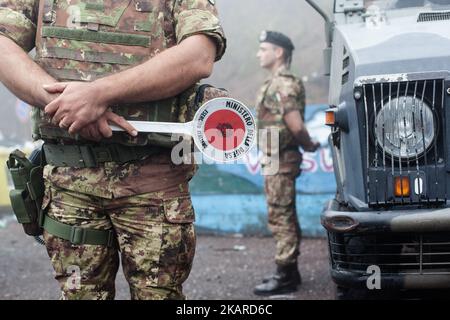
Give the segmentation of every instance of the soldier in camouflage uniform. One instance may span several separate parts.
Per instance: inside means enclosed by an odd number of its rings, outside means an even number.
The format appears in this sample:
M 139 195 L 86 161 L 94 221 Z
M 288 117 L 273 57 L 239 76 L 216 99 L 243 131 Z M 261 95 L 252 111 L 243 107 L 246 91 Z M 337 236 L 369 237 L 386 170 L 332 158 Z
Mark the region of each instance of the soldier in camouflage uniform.
M 262 172 L 265 177 L 265 190 L 268 207 L 268 223 L 276 242 L 276 255 L 275 260 L 277 267 L 276 273 L 264 279 L 262 284 L 255 287 L 254 293 L 258 295 L 269 295 L 294 291 L 301 282 L 301 278 L 298 271 L 297 262 L 301 233 L 296 211 L 295 198 L 296 194 L 295 181 L 300 174 L 300 167 L 302 160 L 302 155 L 299 150 L 300 145 L 305 151 L 314 152 L 319 147 L 318 143 L 312 141 L 304 124 L 305 90 L 302 81 L 293 75 L 289 70 L 294 47 L 290 39 L 281 33 L 269 31 L 263 31 L 260 37 L 260 48 L 257 55 L 260 60 L 260 66 L 271 71 L 271 76 L 263 85 L 256 101 L 259 129 L 275 130 L 279 131 L 279 141 L 273 142 L 268 139 L 261 139 L 258 146 L 263 153 Z M 271 172 L 273 159 L 279 159 L 279 167 L 277 172 Z
M 182 285 L 189 275 L 195 251 L 194 216 L 188 185 L 196 170 L 196 165 L 173 165 L 170 152 L 175 143 L 169 135 L 138 133 L 126 120 L 189 122 L 196 110 L 193 104 L 197 82 L 211 74 L 213 63 L 224 55 L 226 43 L 213 0 L 0 0 L 0 80 L 16 95 L 33 106 L 34 139 L 43 139 L 47 164 L 44 170 L 46 192 L 43 203 L 44 217 L 42 222 L 46 244 L 64 299 L 114 299 L 120 251 L 124 273 L 129 284 L 132 299 L 183 299 Z M 126 132 L 113 134 L 108 123 L 122 127 Z M 36 56 L 33 61 L 26 53 L 36 46 Z

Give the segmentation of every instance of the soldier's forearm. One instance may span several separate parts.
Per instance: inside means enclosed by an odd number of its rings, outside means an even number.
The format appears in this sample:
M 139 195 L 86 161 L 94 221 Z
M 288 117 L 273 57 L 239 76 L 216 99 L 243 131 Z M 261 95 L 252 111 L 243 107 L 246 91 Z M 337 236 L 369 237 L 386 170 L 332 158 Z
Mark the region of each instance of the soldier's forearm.
M 305 127 L 304 129 L 294 133 L 294 136 L 297 142 L 304 148 L 308 148 L 312 146 L 313 144 L 313 142 L 308 132 Z
M 111 105 L 122 103 L 142 102 L 159 100 L 175 96 L 193 84 L 204 78 L 208 77 L 211 74 L 216 54 L 216 47 L 213 41 L 206 36 L 202 35 L 197 35 L 188 38 L 178 45 L 163 52 L 146 62 L 138 66 L 93 82 L 98 88 L 99 94 L 104 95 L 104 101 Z
M 46 84 L 55 82 L 55 80 L 43 70 L 12 40 L 4 36 L 0 35 L 0 67 L 0 81 L 13 93 L 20 99 L 31 105 L 42 108 L 52 101 L 53 96 L 45 91 L 42 86 Z
M 313 142 L 305 125 L 301 116 L 300 112 L 297 110 L 292 110 L 284 115 L 284 120 L 289 130 L 295 138 L 298 143 L 304 148 L 308 148 L 308 147 L 312 146 Z

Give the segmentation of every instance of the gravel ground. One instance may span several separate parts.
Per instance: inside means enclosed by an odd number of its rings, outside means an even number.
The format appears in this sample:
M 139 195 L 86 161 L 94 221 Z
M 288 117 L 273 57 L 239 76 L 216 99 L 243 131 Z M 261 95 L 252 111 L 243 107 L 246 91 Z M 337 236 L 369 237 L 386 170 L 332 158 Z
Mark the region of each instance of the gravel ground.
M 183 290 L 189 299 L 198 300 L 210 299 L 215 300 L 243 299 L 250 300 L 260 299 L 252 293 L 253 287 L 258 284 L 262 277 L 274 271 L 273 256 L 275 248 L 273 239 L 265 237 L 243 237 L 239 235 L 231 236 L 198 236 L 197 251 L 192 272 Z M 38 244 L 31 238 L 24 236 L 21 226 L 14 222 L 5 223 L 5 217 L 0 225 L 0 300 L 33 299 L 58 299 L 59 295 L 58 285 L 53 278 L 53 272 L 44 248 Z M 302 253 L 299 265 L 303 280 L 303 284 L 295 294 L 268 297 L 270 299 L 303 300 L 334 299 L 334 286 L 330 278 L 328 267 L 328 253 L 325 239 L 304 239 L 301 248 Z M 129 299 L 128 286 L 121 272 L 117 279 L 117 299 Z

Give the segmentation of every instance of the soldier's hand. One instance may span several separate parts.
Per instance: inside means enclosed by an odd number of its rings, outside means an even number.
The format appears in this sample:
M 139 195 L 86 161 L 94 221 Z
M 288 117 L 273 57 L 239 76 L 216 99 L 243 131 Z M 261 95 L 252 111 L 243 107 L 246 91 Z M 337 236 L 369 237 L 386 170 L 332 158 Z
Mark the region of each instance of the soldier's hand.
M 109 125 L 112 124 L 119 126 L 132 136 L 137 136 L 138 133 L 134 127 L 122 117 L 108 110 L 95 122 L 87 125 L 80 130 L 80 135 L 84 138 L 90 140 L 99 141 L 105 138 L 110 138 L 113 133 Z
M 78 133 L 82 128 L 96 121 L 104 114 L 108 107 L 106 103 L 102 101 L 101 94 L 92 83 L 74 82 L 68 83 L 57 83 L 44 86 L 45 90 L 50 93 L 61 93 L 61 95 L 45 107 L 45 113 L 51 117 L 54 124 L 68 130 L 70 134 Z
M 319 142 L 317 141 L 311 141 L 311 144 L 307 146 L 303 147 L 304 151 L 309 152 L 316 152 L 320 147 L 321 146 Z

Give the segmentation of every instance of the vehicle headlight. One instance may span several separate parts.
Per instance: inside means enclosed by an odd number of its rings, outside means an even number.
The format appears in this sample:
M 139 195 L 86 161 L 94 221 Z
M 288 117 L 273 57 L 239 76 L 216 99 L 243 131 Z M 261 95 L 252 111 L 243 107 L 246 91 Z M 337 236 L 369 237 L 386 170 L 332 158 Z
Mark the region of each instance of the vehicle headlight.
M 376 116 L 376 124 L 375 133 L 377 144 L 393 157 L 408 158 L 412 158 L 423 154 L 433 142 L 435 135 L 435 128 L 433 111 L 427 103 L 419 99 L 409 96 L 406 97 L 394 98 L 386 102 Z

